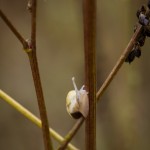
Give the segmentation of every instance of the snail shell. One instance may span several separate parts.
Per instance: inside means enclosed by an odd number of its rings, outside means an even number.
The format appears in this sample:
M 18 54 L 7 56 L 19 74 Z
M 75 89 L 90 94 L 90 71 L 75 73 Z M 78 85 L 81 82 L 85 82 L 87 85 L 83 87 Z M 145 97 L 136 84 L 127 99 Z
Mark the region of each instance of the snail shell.
M 66 99 L 66 105 L 67 111 L 69 114 L 71 116 L 76 119 L 78 119 L 83 116 L 85 119 L 88 115 L 89 109 L 89 104 L 88 93 L 85 89 L 84 91 L 84 86 L 82 86 L 80 90 L 78 90 L 76 85 L 75 83 L 75 79 L 73 76 L 72 80 L 75 90 L 72 90 L 68 92 Z

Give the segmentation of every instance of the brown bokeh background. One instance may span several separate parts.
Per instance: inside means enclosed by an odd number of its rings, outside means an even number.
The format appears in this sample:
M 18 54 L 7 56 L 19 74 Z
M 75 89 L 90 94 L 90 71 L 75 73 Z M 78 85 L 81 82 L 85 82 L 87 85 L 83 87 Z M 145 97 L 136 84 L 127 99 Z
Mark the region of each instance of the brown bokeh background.
M 68 91 L 72 89 L 71 77 L 75 76 L 78 87 L 82 87 L 84 80 L 84 64 L 83 41 L 82 12 L 82 0 L 38 0 L 37 25 L 37 50 L 38 60 L 48 116 L 50 126 L 64 137 L 75 122 L 74 120 L 70 118 L 66 111 L 65 104 L 65 98 Z M 150 61 L 149 63 L 150 48 L 149 39 L 147 39 L 144 47 L 142 47 L 142 55 L 140 59 L 136 59 L 131 65 L 125 63 L 97 105 L 97 150 L 150 150 L 150 103 L 149 99 L 150 95 L 150 84 L 149 80 L 150 72 Z M 97 88 L 99 88 L 109 73 L 133 34 L 133 27 L 137 20 L 135 14 L 140 5 L 147 2 L 143 0 L 113 0 L 109 1 L 101 0 L 97 0 L 97 39 L 96 43 L 97 57 Z M 27 56 L 23 50 L 21 45 L 16 38 L 0 18 L 0 88 L 10 95 L 36 115 L 39 117 L 39 113 L 32 78 L 31 72 Z M 0 102 L 0 150 L 43 150 L 43 144 L 41 130 L 1 99 Z M 27 39 L 30 37 L 30 15 L 26 9 L 27 0 L 0 0 L 0 7 L 5 13 L 22 35 Z M 72 143 L 82 150 L 84 150 L 84 124 L 72 141 Z M 53 139 L 56 148 L 58 143 Z

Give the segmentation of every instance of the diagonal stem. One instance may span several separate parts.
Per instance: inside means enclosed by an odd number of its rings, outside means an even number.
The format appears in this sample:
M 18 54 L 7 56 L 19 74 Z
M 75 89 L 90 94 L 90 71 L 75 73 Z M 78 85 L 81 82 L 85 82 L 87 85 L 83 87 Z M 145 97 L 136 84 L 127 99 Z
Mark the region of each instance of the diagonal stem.
M 4 100 L 13 107 L 14 107 L 14 109 L 21 113 L 24 116 L 39 127 L 41 128 L 42 126 L 41 120 L 38 118 L 23 106 L 16 101 L 16 100 L 11 97 L 6 93 L 0 89 L 0 98 Z M 56 140 L 61 144 L 64 140 L 64 138 L 51 128 L 49 128 L 49 132 L 54 139 Z M 69 142 L 67 149 L 70 150 L 77 150 L 77 148 L 73 145 L 70 143 Z
M 72 128 L 64 138 L 64 140 L 61 145 L 57 150 L 65 150 L 68 144 L 72 139 L 77 132 L 79 128 L 80 128 L 83 123 L 85 119 L 82 117 L 74 124 L 74 126 Z
M 135 33 L 133 35 L 127 46 L 121 55 L 114 67 L 104 82 L 98 91 L 96 97 L 97 97 L 97 101 L 98 101 L 109 85 L 114 78 L 117 73 L 123 64 L 127 56 L 132 49 L 136 41 L 142 30 L 142 25 L 139 24 L 137 29 Z
M 17 38 L 22 44 L 24 49 L 27 49 L 28 47 L 28 43 L 26 41 L 18 31 L 13 25 L 11 22 L 6 16 L 3 12 L 4 11 L 0 10 L 0 16 L 2 19 L 6 24 L 9 28 L 14 34 Z

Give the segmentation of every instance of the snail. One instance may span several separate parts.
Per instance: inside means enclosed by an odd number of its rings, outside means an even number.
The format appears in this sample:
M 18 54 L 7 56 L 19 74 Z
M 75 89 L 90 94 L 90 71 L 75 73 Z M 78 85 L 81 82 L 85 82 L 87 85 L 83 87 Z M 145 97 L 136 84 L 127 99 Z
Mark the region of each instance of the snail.
M 69 91 L 66 98 L 66 105 L 67 111 L 71 117 L 75 118 L 73 119 L 78 119 L 83 116 L 85 119 L 88 115 L 89 109 L 89 102 L 88 93 L 84 88 L 85 86 L 83 85 L 79 91 L 78 89 L 75 82 L 75 78 L 73 77 L 72 76 L 73 87 L 74 85 L 74 90 Z

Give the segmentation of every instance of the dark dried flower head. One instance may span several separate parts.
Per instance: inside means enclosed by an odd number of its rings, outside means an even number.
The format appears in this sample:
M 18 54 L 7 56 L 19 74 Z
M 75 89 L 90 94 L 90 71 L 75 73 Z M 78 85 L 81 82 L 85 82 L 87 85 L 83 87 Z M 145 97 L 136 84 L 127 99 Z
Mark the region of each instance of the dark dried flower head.
M 141 50 L 139 46 L 138 48 L 134 50 L 134 52 L 135 56 L 139 58 L 141 55 Z
M 145 32 L 143 33 L 145 34 L 141 34 L 141 36 L 137 39 L 139 40 L 137 40 L 139 45 L 142 47 L 144 45 L 146 37 Z
M 144 15 L 146 14 L 140 13 L 139 18 L 139 22 L 142 26 L 143 25 L 147 26 L 149 23 L 149 19 Z
M 125 61 L 126 62 L 130 63 L 134 60 L 135 56 L 134 50 L 132 50 L 127 57 Z
M 144 14 L 146 13 L 146 6 L 144 5 L 142 5 L 138 10 L 136 14 L 136 15 L 138 19 L 141 13 Z
M 147 4 L 150 10 L 150 0 L 148 0 L 148 4 Z
M 150 26 L 146 26 L 145 29 L 145 35 L 148 37 L 150 37 Z
M 139 43 L 136 43 L 132 50 L 128 55 L 125 61 L 126 62 L 130 63 L 136 58 L 134 57 L 138 57 L 138 59 L 141 55 L 141 49 Z

